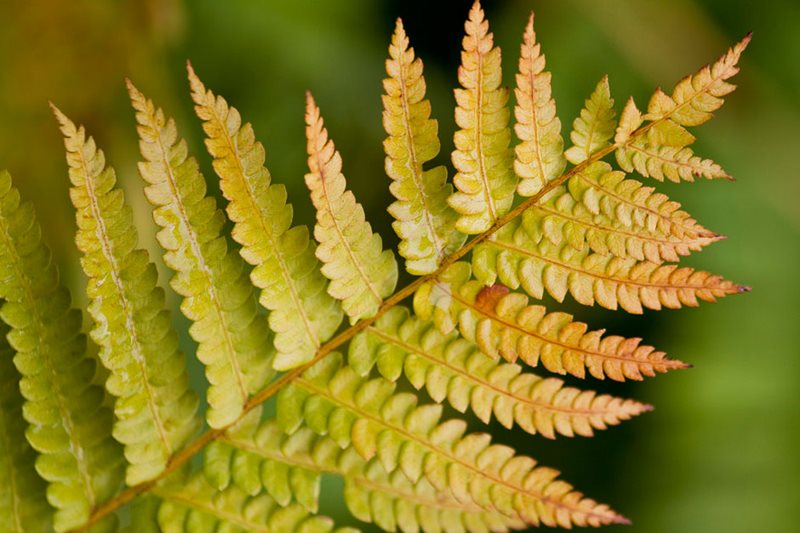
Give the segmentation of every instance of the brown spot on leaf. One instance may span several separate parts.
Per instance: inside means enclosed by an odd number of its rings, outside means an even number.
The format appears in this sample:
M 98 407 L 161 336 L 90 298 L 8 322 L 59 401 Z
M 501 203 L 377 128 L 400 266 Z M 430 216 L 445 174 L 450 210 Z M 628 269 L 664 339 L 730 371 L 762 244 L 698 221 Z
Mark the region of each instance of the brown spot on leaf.
M 481 311 L 488 313 L 494 314 L 495 307 L 500 298 L 509 293 L 509 288 L 499 283 L 498 283 L 482 288 L 476 297 L 475 302 L 475 306 Z

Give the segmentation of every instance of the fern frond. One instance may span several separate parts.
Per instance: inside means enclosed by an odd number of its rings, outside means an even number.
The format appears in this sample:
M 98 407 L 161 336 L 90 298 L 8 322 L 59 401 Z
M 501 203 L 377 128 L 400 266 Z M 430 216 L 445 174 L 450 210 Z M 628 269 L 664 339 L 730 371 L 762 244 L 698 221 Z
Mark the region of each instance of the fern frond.
M 697 126 L 711 119 L 714 112 L 723 105 L 725 96 L 734 91 L 736 86 L 726 81 L 739 72 L 737 64 L 742 53 L 749 43 L 751 35 L 745 37 L 712 65 L 705 66 L 693 75 L 687 76 L 677 83 L 671 96 L 657 89 L 649 101 L 647 114 L 642 115 L 631 98 L 628 102 L 615 139 L 617 145 L 616 158 L 621 167 L 628 172 L 635 170 L 645 177 L 651 177 L 660 181 L 667 179 L 674 182 L 693 181 L 697 177 L 709 179 L 721 178 L 732 179 L 719 165 L 710 160 L 697 157 L 689 146 L 695 139 L 683 126 Z M 634 135 L 633 131 L 641 125 L 643 121 L 650 121 Z
M 470 10 L 468 20 L 465 24 L 466 35 L 463 39 L 462 63 L 457 74 L 462 88 L 455 90 L 456 103 L 455 118 L 459 129 L 454 136 L 455 150 L 452 155 L 452 161 L 457 171 L 453 181 L 457 190 L 447 201 L 460 215 L 456 227 L 459 231 L 469 234 L 477 234 L 488 230 L 496 220 L 511 208 L 517 183 L 512 169 L 510 144 L 509 111 L 507 106 L 508 89 L 502 86 L 501 49 L 493 45 L 493 37 L 478 0 Z
M 342 312 L 338 304 L 326 291 L 327 280 L 320 273 L 313 243 L 305 226 L 291 227 L 293 212 L 291 204 L 287 203 L 286 188 L 281 184 L 271 184 L 271 175 L 264 165 L 265 153 L 262 143 L 256 141 L 252 126 L 248 123 L 243 126 L 240 114 L 221 97 L 206 89 L 189 64 L 188 71 L 197 115 L 204 123 L 209 153 L 214 157 L 214 168 L 220 179 L 222 193 L 228 201 L 227 212 L 234 225 L 232 236 L 242 247 L 240 252 L 243 258 L 254 267 L 249 279 L 261 290 L 260 303 L 270 311 L 269 324 L 275 334 L 274 342 L 277 352 L 273 364 L 275 370 L 287 370 L 309 362 L 320 344 L 331 337 L 341 322 Z
M 493 285 L 497 280 L 514 290 L 520 286 L 531 296 L 541 299 L 545 290 L 560 303 L 568 292 L 581 304 L 593 306 L 595 302 L 608 309 L 621 308 L 631 313 L 641 314 L 644 307 L 655 310 L 697 305 L 700 300 L 711 302 L 724 296 L 744 292 L 750 289 L 709 273 L 671 264 L 660 264 L 593 253 L 588 250 L 578 251 L 566 243 L 554 245 L 546 239 L 536 243 L 522 226 L 518 220 L 502 228 L 488 241 L 476 247 L 472 260 L 475 276 L 486 285 Z
M 351 447 L 343 449 L 329 436 L 317 436 L 310 428 L 302 427 L 290 435 L 286 435 L 273 419 L 256 424 L 247 424 L 226 432 L 220 441 L 208 448 L 205 457 L 206 474 L 218 488 L 223 489 L 233 482 L 246 492 L 254 495 L 263 485 L 269 495 L 281 505 L 288 505 L 293 499 L 310 511 L 315 512 L 318 504 L 320 476 L 324 473 L 338 475 L 345 480 L 345 502 L 352 513 L 360 520 L 375 523 L 384 530 L 395 531 L 398 527 L 403 531 L 436 531 L 446 524 L 451 528 L 461 527 L 469 531 L 480 530 L 502 531 L 522 527 L 522 523 L 499 513 L 485 510 L 471 502 L 459 502 L 451 493 L 436 491 L 425 478 L 412 483 L 398 470 L 389 475 L 377 459 L 366 461 Z
M 366 381 L 358 377 L 352 368 L 341 366 L 341 355 L 333 353 L 281 391 L 278 400 L 278 421 L 287 432 L 294 432 L 305 422 L 316 433 L 328 434 L 343 447 L 353 446 L 364 459 L 378 458 L 387 472 L 401 471 L 413 482 L 424 476 L 438 491 L 451 491 L 458 501 L 475 503 L 485 510 L 497 511 L 526 523 L 564 526 L 627 523 L 626 519 L 603 505 L 584 497 L 565 482 L 555 480 L 557 473 L 552 469 L 536 466 L 536 462 L 528 457 L 516 456 L 511 448 L 491 444 L 489 434 L 464 435 L 467 423 L 456 419 L 441 423 L 441 405 L 418 406 L 415 394 L 394 394 L 394 385 L 382 378 Z
M 519 72 L 516 76 L 517 85 L 515 92 L 517 103 L 515 110 L 516 123 L 514 127 L 516 133 L 522 142 L 515 149 L 514 169 L 520 180 L 517 186 L 517 191 L 521 196 L 530 197 L 540 191 L 546 183 L 560 176 L 567 164 L 563 154 L 563 139 L 561 135 L 561 123 L 556 113 L 556 106 L 552 97 L 550 72 L 545 72 L 545 56 L 541 52 L 541 46 L 536 40 L 534 29 L 534 15 L 531 13 L 524 35 L 519 64 Z
M 343 174 L 341 157 L 329 137 L 318 108 L 309 92 L 307 96 L 306 129 L 309 173 L 304 177 L 318 216 L 314 235 L 319 244 L 316 251 L 317 256 L 324 264 L 321 271 L 331 282 L 328 287 L 329 294 L 340 301 L 352 324 L 360 319 L 374 316 L 384 298 L 391 295 L 397 283 L 398 269 L 394 255 L 391 250 L 383 250 L 381 236 L 373 232 L 370 224 L 366 221 L 363 208 L 356 200 L 352 192 L 346 189 L 346 182 Z
M 671 96 L 659 89 L 653 94 L 648 105 L 648 112 L 643 118 L 654 122 L 669 119 L 682 126 L 697 126 L 711 119 L 714 112 L 724 104 L 723 97 L 734 91 L 736 86 L 726 81 L 740 71 L 737 65 L 741 55 L 751 40 L 753 34 L 748 34 L 715 62 L 702 68 L 693 75 L 687 76 L 677 83 Z
M 615 335 L 604 336 L 604 330 L 589 331 L 586 324 L 576 321 L 567 313 L 549 312 L 542 305 L 530 305 L 529 298 L 523 294 L 510 292 L 507 287 L 500 285 L 487 287 L 472 278 L 469 263 L 460 262 L 454 264 L 435 281 L 424 285 L 415 293 L 414 308 L 419 317 L 430 318 L 442 333 L 447 334 L 457 327 L 464 338 L 477 344 L 482 352 L 492 358 L 502 357 L 512 363 L 520 359 L 530 366 L 542 365 L 549 371 L 563 375 L 568 373 L 582 379 L 586 377 L 586 370 L 597 379 L 609 378 L 617 381 L 638 380 L 671 370 L 688 368 L 687 363 L 667 358 L 665 353 L 646 345 L 641 345 L 641 339 L 620 337 Z
M 0 321 L 0 477 L 3 481 L 0 485 L 0 531 L 19 533 L 35 533 L 49 531 L 51 526 L 53 510 L 48 504 L 45 495 L 46 485 L 36 472 L 34 465 L 37 456 L 24 436 L 26 424 L 22 412 L 23 399 L 19 390 L 20 376 L 12 361 L 14 354 L 6 339 L 10 329 Z
M 158 511 L 158 524 L 164 533 L 219 531 L 241 531 L 271 533 L 277 532 L 324 533 L 334 531 L 334 525 L 331 519 L 320 516 L 311 516 L 298 504 L 282 507 L 276 504 L 274 500 L 265 494 L 250 496 L 236 486 L 220 491 L 208 483 L 202 473 L 198 472 L 156 488 L 152 492 L 164 501 Z M 336 530 L 342 533 L 354 531 L 346 528 Z
M 570 136 L 573 146 L 566 150 L 564 155 L 568 161 L 576 165 L 585 161 L 593 154 L 609 146 L 617 125 L 615 120 L 614 101 L 611 96 L 608 77 L 604 76 L 589 97 L 579 115 L 574 121 Z
M 39 454 L 35 464 L 38 474 L 48 482 L 47 499 L 55 508 L 54 525 L 55 531 L 64 531 L 84 524 L 94 507 L 112 496 L 122 480 L 122 451 L 112 437 L 112 413 L 103 404 L 104 390 L 92 382 L 96 368 L 94 359 L 86 355 L 86 338 L 81 332 L 81 312 L 70 308 L 70 295 L 59 283 L 59 275 L 48 248 L 41 240 L 41 230 L 30 204 L 22 202 L 7 172 L 0 172 L 0 270 L 0 297 L 5 300 L 0 309 L 0 318 L 12 328 L 7 340 L 17 353 L 13 361 L 21 377 L 18 388 L 25 399 L 23 415 L 28 424 L 25 437 Z
M 434 272 L 442 259 L 456 251 L 464 243 L 465 235 L 455 229 L 457 214 L 447 205 L 447 199 L 452 193 L 452 186 L 447 183 L 447 168 L 441 165 L 426 171 L 423 166 L 439 154 L 438 122 L 430 117 L 430 103 L 425 97 L 426 86 L 421 59 L 416 57 L 399 18 L 389 49 L 390 58 L 386 61 L 386 70 L 389 77 L 383 81 L 383 124 L 388 136 L 383 144 L 387 156 L 385 164 L 386 172 L 392 180 L 390 191 L 397 200 L 387 210 L 396 220 L 392 225 L 401 240 L 398 251 L 406 260 L 406 269 L 415 276 Z
M 53 106 L 64 136 L 71 184 L 70 197 L 75 208 L 78 228 L 76 243 L 83 255 L 81 263 L 88 278 L 87 295 L 91 301 L 88 309 L 96 323 L 90 336 L 101 347 L 100 358 L 111 374 L 105 387 L 116 398 L 113 436 L 125 446 L 127 463 L 126 483 L 132 485 L 155 478 L 163 471 L 171 455 L 183 446 L 199 427 L 197 395 L 189 389 L 185 357 L 179 350 L 177 334 L 171 327 L 169 313 L 164 307 L 166 294 L 157 284 L 157 271 L 145 250 L 136 248 L 138 238 L 130 207 L 125 202 L 123 191 L 117 187 L 114 169 L 106 166 L 103 152 L 96 147 L 95 141 Z
M 272 350 L 266 322 L 257 314 L 256 303 L 242 260 L 228 245 L 221 233 L 225 218 L 213 198 L 206 195 L 206 184 L 195 159 L 187 156 L 186 142 L 179 138 L 174 121 L 169 118 L 128 81 L 129 92 L 136 114 L 141 152 L 145 162 L 139 164 L 140 173 L 148 185 L 144 190 L 148 200 L 154 207 L 154 220 L 162 228 L 157 237 L 165 251 L 164 262 L 177 273 L 170 282 L 174 290 L 184 297 L 180 310 L 193 322 L 189 332 L 198 344 L 197 357 L 204 363 L 209 384 L 207 420 L 210 426 L 216 428 L 228 425 L 239 417 L 250 394 L 262 388 L 272 376 Z
M 545 379 L 530 373 L 523 373 L 521 367 L 514 364 L 500 363 L 479 351 L 474 344 L 459 337 L 456 331 L 444 336 L 430 323 L 409 315 L 407 308 L 395 307 L 351 342 L 348 363 L 358 373 L 365 376 L 375 364 L 381 375 L 390 381 L 396 381 L 402 372 L 416 389 L 425 388 L 433 400 L 440 403 L 446 399 L 458 411 L 463 413 L 469 408 L 486 424 L 493 416 L 505 427 L 510 429 L 515 423 L 530 434 L 539 433 L 548 438 L 555 438 L 556 433 L 570 437 L 575 435 L 592 436 L 594 429 L 605 429 L 651 409 L 648 405 L 564 386 L 563 381 L 555 378 Z

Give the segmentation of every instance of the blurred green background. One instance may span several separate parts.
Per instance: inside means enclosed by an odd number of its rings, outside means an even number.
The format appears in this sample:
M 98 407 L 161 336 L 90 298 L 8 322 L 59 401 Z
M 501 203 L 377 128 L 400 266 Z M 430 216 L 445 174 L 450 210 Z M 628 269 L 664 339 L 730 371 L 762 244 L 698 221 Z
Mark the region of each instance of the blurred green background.
M 529 11 L 536 10 L 538 35 L 546 53 L 560 116 L 566 131 L 599 77 L 608 72 L 618 111 L 629 94 L 643 107 L 655 86 L 671 87 L 676 80 L 712 60 L 751 29 L 756 35 L 742 62 L 737 91 L 713 121 L 699 129 L 697 152 L 720 162 L 739 181 L 660 186 L 706 226 L 730 237 L 686 261 L 755 287 L 751 294 L 680 312 L 666 311 L 633 318 L 616 313 L 567 307 L 595 327 L 638 336 L 697 367 L 632 385 L 589 382 L 585 385 L 655 403 L 656 411 L 589 439 L 546 440 L 491 428 L 497 439 L 562 470 L 569 482 L 632 518 L 635 525 L 608 531 L 661 532 L 786 532 L 799 530 L 800 342 L 798 323 L 800 236 L 800 44 L 797 37 L 800 9 L 796 1 L 698 0 L 517 0 L 484 3 L 505 59 L 506 83 L 512 83 L 521 35 Z M 213 176 L 188 95 L 184 64 L 188 57 L 206 83 L 240 109 L 266 147 L 274 179 L 288 185 L 299 223 L 314 221 L 304 184 L 303 92 L 312 89 L 344 158 L 348 181 L 389 245 L 396 244 L 385 209 L 390 201 L 383 165 L 380 93 L 386 47 L 396 17 L 402 15 L 414 46 L 425 62 L 430 97 L 443 134 L 443 163 L 452 148 L 452 94 L 468 0 L 451 1 L 177 0 L 3 0 L 0 4 L 0 165 L 10 170 L 23 194 L 35 203 L 49 241 L 78 302 L 83 302 L 84 283 L 72 240 L 75 230 L 60 137 L 46 104 L 49 99 L 89 129 L 114 164 L 136 210 L 142 240 L 154 251 L 154 230 L 136 171 L 136 132 L 122 81 L 126 75 L 177 119 L 208 176 Z M 335 479 L 325 483 L 323 511 L 348 522 Z

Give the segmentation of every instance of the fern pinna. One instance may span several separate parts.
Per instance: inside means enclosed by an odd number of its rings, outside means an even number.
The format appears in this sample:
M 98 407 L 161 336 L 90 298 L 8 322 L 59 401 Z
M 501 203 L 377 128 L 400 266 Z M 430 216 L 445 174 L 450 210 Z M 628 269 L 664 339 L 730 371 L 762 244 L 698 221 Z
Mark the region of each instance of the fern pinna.
M 273 181 L 252 127 L 188 67 L 190 90 L 226 204 L 220 210 L 174 121 L 129 81 L 142 158 L 139 168 L 171 279 L 209 384 L 204 425 L 153 262 L 138 243 L 132 215 L 114 172 L 91 137 L 53 105 L 64 138 L 92 327 L 87 344 L 80 311 L 73 309 L 29 204 L 22 201 L 7 172 L 0 174 L 0 316 L 2 320 L 0 412 L 0 529 L 14 531 L 125 530 L 332 531 L 333 521 L 317 514 L 321 475 L 342 476 L 347 507 L 356 518 L 389 531 L 502 531 L 536 525 L 571 527 L 628 523 L 627 518 L 577 491 L 550 469 L 481 433 L 470 433 L 465 419 L 448 415 L 445 404 L 468 417 L 551 438 L 590 435 L 650 410 L 649 405 L 573 387 L 546 373 L 633 381 L 689 366 L 638 340 L 604 333 L 542 304 L 543 295 L 630 312 L 689 306 L 748 290 L 719 276 L 677 265 L 682 258 L 720 239 L 647 181 L 729 178 L 720 166 L 693 153 L 691 128 L 708 121 L 734 87 L 729 83 L 749 36 L 712 64 L 681 80 L 670 95 L 658 89 L 644 111 L 630 98 L 618 115 L 607 77 L 600 80 L 573 124 L 567 145 L 551 90 L 551 79 L 530 18 L 524 31 L 512 108 L 501 78 L 501 55 L 477 2 L 466 23 L 456 99 L 452 186 L 445 166 L 428 167 L 441 148 L 420 60 L 399 20 L 389 48 L 383 94 L 386 165 L 400 255 L 408 272 L 421 277 L 397 291 L 398 258 L 384 246 L 346 182 L 342 162 L 312 96 L 306 96 L 307 184 L 317 216 L 314 229 L 294 225 L 285 187 Z M 261 406 L 275 398 L 274 417 Z M 230 237 L 222 232 L 227 219 L 234 223 Z

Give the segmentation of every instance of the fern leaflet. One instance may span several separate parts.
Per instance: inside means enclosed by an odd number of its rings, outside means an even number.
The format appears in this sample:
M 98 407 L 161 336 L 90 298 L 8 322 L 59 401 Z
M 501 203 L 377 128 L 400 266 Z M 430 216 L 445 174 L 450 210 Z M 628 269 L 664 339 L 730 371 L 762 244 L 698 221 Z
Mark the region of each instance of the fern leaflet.
M 363 207 L 356 201 L 352 192 L 346 189 L 346 182 L 341 170 L 342 164 L 341 158 L 326 130 L 318 108 L 310 94 L 307 94 L 306 129 L 309 172 L 305 178 L 314 205 L 317 211 L 317 222 L 314 233 L 319 245 L 316 251 L 317 257 L 323 262 L 322 273 L 331 281 L 327 292 L 340 301 L 352 324 L 359 319 L 375 316 L 384 298 L 391 295 L 395 288 L 398 275 L 397 263 L 391 250 L 383 250 L 381 237 L 373 232 L 365 218 Z
M 236 530 L 266 533 L 281 531 L 295 531 L 299 533 L 329 533 L 335 529 L 332 520 L 319 516 L 311 516 L 300 506 L 296 504 L 283 507 L 278 505 L 268 495 L 249 496 L 235 485 L 223 491 L 218 491 L 208 483 L 202 473 L 194 473 L 185 479 L 177 478 L 152 492 L 164 501 L 158 511 L 158 524 L 165 533 L 186 531 L 229 530 Z M 348 528 L 335 530 L 340 533 L 354 533 Z
M 340 324 L 342 314 L 337 303 L 326 292 L 326 279 L 318 272 L 318 262 L 314 254 L 315 249 L 305 226 L 291 227 L 292 207 L 286 201 L 286 189 L 281 185 L 271 183 L 271 176 L 264 166 L 265 152 L 261 143 L 256 142 L 251 124 L 242 125 L 239 113 L 222 98 L 207 90 L 189 65 L 189 75 L 196 112 L 204 122 L 209 153 L 215 158 L 214 168 L 220 178 L 222 192 L 228 201 L 227 213 L 235 225 L 231 235 L 242 246 L 241 256 L 255 267 L 250 277 L 253 284 L 262 290 L 260 301 L 270 311 L 269 322 L 275 334 L 274 342 L 277 352 L 273 364 L 275 370 L 286 370 L 302 365 L 310 360 L 321 343 L 329 339 Z
M 27 440 L 20 437 L 24 434 L 26 425 L 22 412 L 23 398 L 17 388 L 20 376 L 12 362 L 13 352 L 6 339 L 9 329 L 4 323 L 0 323 L 0 470 L 4 481 L 0 487 L 0 530 L 17 533 L 32 532 L 44 532 L 49 530 L 53 512 L 45 497 L 46 485 L 36 472 L 34 466 L 36 455 Z
M 555 103 L 551 96 L 551 74 L 545 71 L 545 57 L 542 53 L 534 31 L 534 16 L 532 13 L 525 30 L 521 48 L 520 71 L 516 76 L 517 84 L 515 91 L 517 102 L 515 109 L 516 123 L 514 128 L 522 143 L 515 148 L 514 171 L 521 178 L 516 190 L 523 197 L 532 196 L 541 190 L 546 183 L 560 176 L 566 165 L 563 149 L 560 120 L 557 116 Z
M 574 145 L 565 151 L 564 155 L 569 162 L 577 165 L 588 159 L 593 154 L 608 147 L 614 135 L 616 124 L 613 98 L 611 97 L 608 77 L 604 76 L 586 101 L 583 109 L 573 123 L 573 129 L 569 136 Z
M 457 75 L 462 88 L 455 90 L 457 106 L 455 113 L 456 122 L 459 128 L 454 138 L 455 150 L 452 155 L 452 163 L 458 171 L 454 178 L 454 184 L 457 190 L 448 200 L 450 204 L 460 215 L 456 227 L 459 231 L 469 234 L 477 234 L 488 230 L 500 216 L 509 211 L 513 202 L 516 178 L 511 170 L 509 111 L 507 107 L 508 89 L 500 87 L 502 80 L 500 48 L 493 46 L 493 37 L 480 5 L 477 1 L 470 11 L 469 18 L 465 25 L 466 35 L 463 39 L 462 63 Z
M 48 248 L 41 240 L 41 231 L 30 204 L 22 203 L 8 173 L 0 171 L 0 263 L 5 274 L 0 281 L 0 297 L 5 300 L 0 308 L 0 318 L 12 328 L 7 339 L 16 352 L 14 363 L 21 376 L 19 389 L 25 399 L 22 412 L 28 424 L 25 437 L 38 454 L 35 471 L 48 482 L 47 499 L 56 509 L 53 525 L 56 531 L 65 531 L 86 522 L 95 506 L 112 497 L 122 478 L 122 452 L 111 436 L 111 411 L 103 406 L 104 393 L 102 388 L 92 383 L 96 368 L 95 360 L 86 355 L 86 338 L 81 332 L 81 312 L 70 308 L 70 295 L 59 283 L 59 275 Z M 113 526 L 113 518 L 102 525 L 106 528 Z
M 397 220 L 392 225 L 401 240 L 398 251 L 406 260 L 406 268 L 410 273 L 419 275 L 433 272 L 443 258 L 453 253 L 463 244 L 465 236 L 455 229 L 456 213 L 447 205 L 447 199 L 452 193 L 452 186 L 447 183 L 447 169 L 443 165 L 425 171 L 423 166 L 439 153 L 438 123 L 430 118 L 430 103 L 425 98 L 425 84 L 422 61 L 415 57 L 399 18 L 389 49 L 390 57 L 385 64 L 389 78 L 384 81 L 385 94 L 382 99 L 384 104 L 383 125 L 389 137 L 384 141 L 387 173 L 393 181 L 389 188 L 397 200 L 387 209 Z
M 155 207 L 154 217 L 161 230 L 158 234 L 159 241 L 166 251 L 164 260 L 176 273 L 171 282 L 173 289 L 184 297 L 180 310 L 194 322 L 189 332 L 198 343 L 197 356 L 206 366 L 206 375 L 209 381 L 207 421 L 211 427 L 223 427 L 233 422 L 241 415 L 250 394 L 264 386 L 272 375 L 271 369 L 273 350 L 269 349 L 269 333 L 264 322 L 257 314 L 256 305 L 243 263 L 220 234 L 224 220 L 224 214 L 217 209 L 213 198 L 205 195 L 206 185 L 195 160 L 187 157 L 186 142 L 179 139 L 174 121 L 165 117 L 131 82 L 127 82 L 137 120 L 141 151 L 145 161 L 139 164 L 140 173 L 148 185 L 144 190 L 148 199 Z
M 170 456 L 183 446 L 200 425 L 195 415 L 198 404 L 197 395 L 189 389 L 185 358 L 178 348 L 177 333 L 171 328 L 169 313 L 164 307 L 165 294 L 157 285 L 157 271 L 144 249 L 136 249 L 137 234 L 130 209 L 125 203 L 123 191 L 117 187 L 114 169 L 105 166 L 104 152 L 97 149 L 94 140 L 53 106 L 64 135 L 72 187 L 69 195 L 76 210 L 78 230 L 75 243 L 83 253 L 82 264 L 88 278 L 87 295 L 92 302 L 88 309 L 96 323 L 90 336 L 101 347 L 100 358 L 112 374 L 106 383 L 107 390 L 116 397 L 113 436 L 125 446 L 125 455 L 128 462 L 126 482 L 131 485 L 152 479 L 163 471 Z

